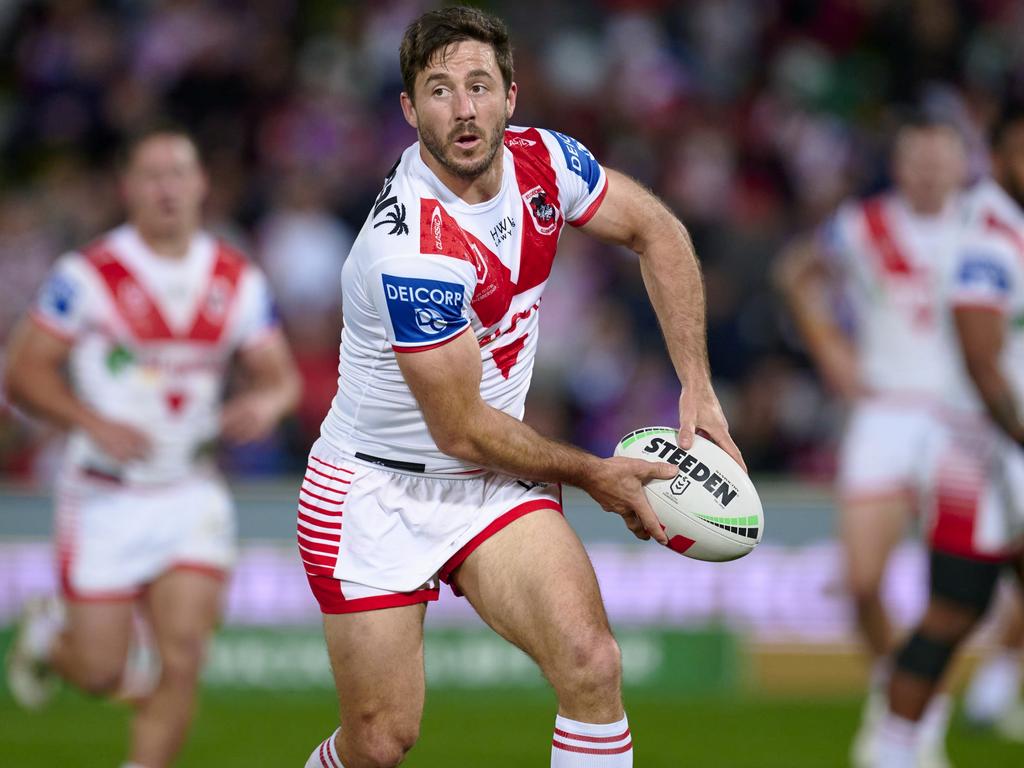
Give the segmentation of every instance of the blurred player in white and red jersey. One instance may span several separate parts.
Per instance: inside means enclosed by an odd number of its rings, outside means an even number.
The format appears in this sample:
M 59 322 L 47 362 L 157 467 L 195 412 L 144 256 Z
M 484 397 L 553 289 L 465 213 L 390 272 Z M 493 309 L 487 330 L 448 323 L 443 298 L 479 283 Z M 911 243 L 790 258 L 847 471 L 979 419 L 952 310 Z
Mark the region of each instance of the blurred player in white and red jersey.
M 685 229 L 657 199 L 625 176 L 603 168 L 577 140 L 549 130 L 507 127 L 518 97 L 507 31 L 501 21 L 474 9 L 450 8 L 425 14 L 406 29 L 401 48 L 404 115 L 420 136 L 392 168 L 342 270 L 343 328 L 338 393 L 314 445 L 298 503 L 298 545 L 312 589 L 320 604 L 340 705 L 341 728 L 314 749 L 306 765 L 315 768 L 382 768 L 399 764 L 417 739 L 424 701 L 423 624 L 427 602 L 438 598 L 439 580 L 452 585 L 497 632 L 532 656 L 555 689 L 559 704 L 551 750 L 553 768 L 632 766 L 632 742 L 621 699 L 619 650 L 607 622 L 591 563 L 561 513 L 560 482 L 581 486 L 605 509 L 622 515 L 635 535 L 668 543 L 642 493 L 643 480 L 675 475 L 673 466 L 619 458 L 604 459 L 541 436 L 521 421 L 538 339 L 538 313 L 561 231 L 566 224 L 635 251 L 683 390 L 680 401 L 680 443 L 689 445 L 698 426 L 740 461 L 712 387 L 707 364 L 702 279 Z
M 161 126 L 142 133 L 126 147 L 121 182 L 128 222 L 58 261 L 31 311 L 13 335 L 4 378 L 10 399 L 31 413 L 71 432 L 57 490 L 56 533 L 62 605 L 34 605 L 23 622 L 8 666 L 12 692 L 27 706 L 40 706 L 53 689 L 55 674 L 93 694 L 112 694 L 120 688 L 133 632 L 133 607 L 139 605 L 147 618 L 161 664 L 155 687 L 140 698 L 133 723 L 128 765 L 161 768 L 170 765 L 188 729 L 204 647 L 220 617 L 225 578 L 232 565 L 235 548 L 234 512 L 227 488 L 213 466 L 209 448 L 218 437 L 241 442 L 265 437 L 298 399 L 298 379 L 263 275 L 237 251 L 199 228 L 207 182 L 193 140 L 176 128 Z M 245 385 L 226 402 L 221 402 L 230 365 L 237 358 Z
M 889 689 L 889 713 L 882 727 L 878 766 L 882 768 L 910 768 L 916 764 L 921 732 L 918 724 L 954 655 L 987 610 L 1001 572 L 1013 571 L 1018 587 L 1024 574 L 1024 341 L 1024 145 L 1024 109 L 1010 108 L 1000 118 L 992 134 L 992 178 L 981 182 L 964 197 L 961 227 L 954 241 L 952 268 L 949 273 L 948 303 L 952 307 L 951 336 L 959 341 L 964 364 L 948 382 L 944 428 L 930 440 L 924 462 L 935 479 L 927 523 L 930 549 L 930 600 L 923 618 L 897 653 Z
M 920 117 L 905 123 L 895 136 L 891 167 L 894 191 L 842 205 L 817 236 L 797 242 L 784 256 L 777 274 L 799 330 L 824 381 L 853 407 L 841 446 L 837 481 L 847 585 L 855 606 L 857 624 L 872 662 L 871 687 L 852 754 L 855 765 L 871 765 L 872 732 L 884 708 L 884 688 L 894 636 L 879 592 L 886 564 L 927 489 L 922 484 L 922 455 L 933 429 L 944 387 L 957 363 L 956 345 L 943 330 L 941 289 L 949 264 L 949 242 L 957 223 L 957 199 L 966 174 L 965 148 L 954 127 Z M 940 753 L 949 711 L 949 700 L 941 698 L 931 713 L 934 749 Z M 853 335 L 848 334 L 834 308 L 840 300 L 848 303 L 853 315 Z

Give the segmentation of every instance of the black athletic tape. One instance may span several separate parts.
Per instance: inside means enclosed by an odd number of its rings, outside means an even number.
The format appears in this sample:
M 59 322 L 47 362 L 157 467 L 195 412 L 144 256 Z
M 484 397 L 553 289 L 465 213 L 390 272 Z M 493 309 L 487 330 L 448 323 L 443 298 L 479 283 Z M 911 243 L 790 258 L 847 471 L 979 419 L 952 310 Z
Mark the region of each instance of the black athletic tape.
M 934 551 L 930 555 L 930 584 L 931 594 L 962 606 L 979 615 L 985 613 L 993 596 L 999 576 L 1004 566 L 1000 563 L 979 561 Z
M 943 675 L 955 650 L 955 645 L 923 634 L 919 630 L 914 632 L 898 653 L 896 657 L 896 667 L 900 670 L 932 682 L 938 682 Z

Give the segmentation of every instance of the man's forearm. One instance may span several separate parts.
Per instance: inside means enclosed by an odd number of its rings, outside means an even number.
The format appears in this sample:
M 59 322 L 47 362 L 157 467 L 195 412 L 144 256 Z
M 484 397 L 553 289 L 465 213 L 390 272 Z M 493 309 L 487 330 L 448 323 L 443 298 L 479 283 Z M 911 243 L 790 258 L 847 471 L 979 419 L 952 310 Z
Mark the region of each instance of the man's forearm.
M 1018 402 L 1009 382 L 1002 373 L 997 364 L 981 367 L 975 366 L 970 370 L 970 374 L 980 395 L 990 417 L 1000 429 L 1016 442 L 1024 444 L 1024 421 L 1022 421 Z
M 702 275 L 691 240 L 684 226 L 659 202 L 659 210 L 654 224 L 645 229 L 652 235 L 632 245 L 640 257 L 641 270 L 650 300 L 660 324 L 673 365 L 683 385 L 691 385 L 710 380 L 707 352 L 705 296 Z
M 564 482 L 571 485 L 584 486 L 586 478 L 601 460 L 597 457 L 581 449 L 542 436 L 529 426 L 497 409 L 482 403 L 464 431 L 448 440 L 438 442 L 442 451 L 465 461 L 505 474 L 530 480 L 548 482 Z
M 82 428 L 87 429 L 96 421 L 97 415 L 75 395 L 60 372 L 47 369 L 16 370 L 13 365 L 6 375 L 6 389 L 9 397 L 14 403 L 32 415 L 64 429 Z

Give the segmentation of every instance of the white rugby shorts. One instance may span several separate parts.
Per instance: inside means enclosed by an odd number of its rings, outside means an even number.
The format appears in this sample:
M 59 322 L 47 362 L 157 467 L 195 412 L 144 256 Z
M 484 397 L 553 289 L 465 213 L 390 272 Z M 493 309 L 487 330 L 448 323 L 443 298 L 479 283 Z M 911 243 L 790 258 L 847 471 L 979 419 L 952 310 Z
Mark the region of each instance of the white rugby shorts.
M 1007 438 L 992 425 L 976 416 L 947 415 L 938 425 L 926 455 L 929 491 L 925 506 L 929 545 L 933 550 L 981 561 L 1002 562 L 1018 556 L 1024 549 L 1024 450 Z
M 561 492 L 559 484 L 536 484 L 490 472 L 459 479 L 440 478 L 374 465 L 342 455 L 321 438 L 313 446 L 298 499 L 297 544 L 310 586 L 324 614 L 348 613 L 409 605 L 439 599 L 439 581 L 448 582 L 453 571 L 484 541 L 521 516 L 540 509 L 561 510 Z
M 155 486 L 133 486 L 71 470 L 58 485 L 56 497 L 56 538 L 60 583 L 65 599 L 83 601 L 134 600 L 148 584 L 162 574 L 175 569 L 194 569 L 224 579 L 236 558 L 236 528 L 232 501 L 226 485 L 215 474 L 198 474 L 171 484 Z
M 926 402 L 909 402 L 898 399 L 877 398 L 862 401 L 855 406 L 849 420 L 839 451 L 837 484 L 840 497 L 849 502 L 904 495 L 917 499 L 926 477 L 923 460 L 928 443 L 934 433 L 939 418 L 933 405 Z

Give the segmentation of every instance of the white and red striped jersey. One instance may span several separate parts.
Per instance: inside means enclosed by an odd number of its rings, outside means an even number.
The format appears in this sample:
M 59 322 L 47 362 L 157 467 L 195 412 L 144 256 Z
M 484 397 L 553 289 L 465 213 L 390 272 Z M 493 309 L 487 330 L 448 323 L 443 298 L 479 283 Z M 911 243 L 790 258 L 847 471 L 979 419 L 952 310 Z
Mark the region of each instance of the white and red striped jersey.
M 478 472 L 479 468 L 442 453 L 431 438 L 420 410 L 398 367 L 396 355 L 437 348 L 469 330 L 478 342 L 483 365 L 481 396 L 488 404 L 518 419 L 523 415 L 537 344 L 539 307 L 563 225 L 583 225 L 595 214 L 607 190 L 606 171 L 578 141 L 556 132 L 534 128 L 508 128 L 504 140 L 502 186 L 497 195 L 484 203 L 469 205 L 446 188 L 421 159 L 419 143 L 408 148 L 390 173 L 342 269 L 343 328 L 340 357 L 338 393 L 322 426 L 322 437 L 338 451 L 355 459 L 413 471 L 450 475 Z
M 931 217 L 916 214 L 899 194 L 889 194 L 844 204 L 823 228 L 821 240 L 827 263 L 841 276 L 844 297 L 852 309 L 853 330 L 862 381 L 876 396 L 895 395 L 936 402 L 942 398 L 944 383 L 957 363 L 958 352 L 944 328 L 944 291 L 950 266 L 951 243 L 957 223 L 957 198 L 951 199 L 942 213 Z
M 239 348 L 260 343 L 279 323 L 264 275 L 233 248 L 205 233 L 196 234 L 184 259 L 163 258 L 153 253 L 133 227 L 126 225 L 113 230 L 79 251 L 64 255 L 54 267 L 37 300 L 32 315 L 39 325 L 71 343 L 70 368 L 73 390 L 82 401 L 107 418 L 136 427 L 148 436 L 153 450 L 147 459 L 121 466 L 103 452 L 80 430 L 71 434 L 66 460 L 74 467 L 139 483 L 168 482 L 188 475 L 205 447 L 218 433 L 219 409 L 229 357 Z
M 977 184 L 965 196 L 963 208 L 963 228 L 956 242 L 949 294 L 949 301 L 953 307 L 976 307 L 995 312 L 1003 318 L 1005 330 L 1002 363 L 1002 369 L 1013 387 L 1018 403 L 1024 403 L 1024 211 L 996 182 L 985 180 Z M 982 411 L 982 402 L 962 365 L 957 374 L 949 380 L 947 389 L 948 405 L 961 410 Z M 950 327 L 950 336 L 955 339 L 955 331 Z

